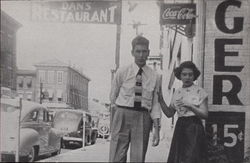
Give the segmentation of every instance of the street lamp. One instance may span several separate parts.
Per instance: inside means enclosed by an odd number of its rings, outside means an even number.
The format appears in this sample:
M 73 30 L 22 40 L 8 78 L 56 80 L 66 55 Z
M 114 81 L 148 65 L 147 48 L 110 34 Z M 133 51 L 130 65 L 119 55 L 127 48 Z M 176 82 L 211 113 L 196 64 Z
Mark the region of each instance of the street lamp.
M 85 127 L 86 115 L 84 111 L 82 112 L 83 116 L 82 119 L 83 117 L 83 125 L 82 130 L 83 128 L 82 141 L 82 150 L 85 151 Z
M 40 104 L 42 104 L 42 101 L 44 97 L 44 95 L 42 91 L 43 89 L 43 84 L 40 80 Z
M 16 149 L 15 158 L 15 162 L 19 162 L 19 157 L 20 143 L 20 126 L 21 128 L 20 123 L 21 118 L 22 104 L 22 98 L 20 98 L 19 101 L 19 107 L 18 122 L 18 126 L 17 141 Z

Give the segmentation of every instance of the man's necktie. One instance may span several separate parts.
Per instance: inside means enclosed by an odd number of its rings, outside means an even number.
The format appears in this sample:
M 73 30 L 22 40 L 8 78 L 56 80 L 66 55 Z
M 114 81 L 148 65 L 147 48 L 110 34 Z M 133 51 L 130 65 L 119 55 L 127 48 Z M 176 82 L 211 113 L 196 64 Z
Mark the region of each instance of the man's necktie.
M 136 79 L 135 92 L 134 107 L 141 107 L 142 90 L 142 70 L 143 72 L 142 68 L 140 68 L 136 76 Z

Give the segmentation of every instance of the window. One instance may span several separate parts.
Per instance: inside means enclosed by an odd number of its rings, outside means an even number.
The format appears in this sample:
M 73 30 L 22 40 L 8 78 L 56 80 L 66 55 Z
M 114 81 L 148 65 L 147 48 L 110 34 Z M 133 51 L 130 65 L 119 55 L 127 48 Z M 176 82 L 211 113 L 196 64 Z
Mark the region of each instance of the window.
M 32 86 L 32 78 L 28 78 L 27 81 L 27 88 L 31 88 Z
M 43 70 L 39 70 L 39 82 L 45 83 L 44 82 L 46 81 L 46 72 Z
M 27 115 L 27 117 L 25 117 L 24 122 L 28 122 L 37 121 L 38 115 L 38 111 L 36 111 L 38 110 L 34 111 Z
M 49 122 L 48 112 L 45 110 L 43 112 L 43 118 L 44 122 Z
M 21 77 L 19 78 L 18 79 L 18 86 L 19 88 L 23 88 L 23 78 Z
M 54 76 L 55 78 L 54 73 L 55 75 L 54 71 L 48 71 L 48 83 L 54 83 Z
M 44 110 L 41 109 L 39 112 L 38 120 L 40 121 L 44 121 Z
M 58 71 L 57 74 L 57 82 L 58 84 L 62 84 L 63 80 L 63 71 Z
M 53 113 L 54 112 L 49 112 L 51 111 L 47 112 L 48 116 L 47 114 L 48 120 L 49 122 L 53 122 L 53 118 L 54 120 L 53 116 L 54 118 Z
M 14 50 L 13 46 L 14 48 L 14 39 L 13 34 L 11 34 L 7 33 L 7 50 L 11 53 L 15 52 L 12 50 Z
M 62 90 L 57 90 L 57 98 L 60 103 L 62 100 L 62 98 L 63 94 L 61 93 L 63 93 Z

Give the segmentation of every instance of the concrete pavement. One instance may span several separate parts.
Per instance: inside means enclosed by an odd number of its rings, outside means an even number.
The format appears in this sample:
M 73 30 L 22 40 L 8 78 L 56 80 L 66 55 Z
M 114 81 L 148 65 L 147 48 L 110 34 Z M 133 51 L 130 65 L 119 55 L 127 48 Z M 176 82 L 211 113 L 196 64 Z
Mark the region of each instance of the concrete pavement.
M 49 158 L 39 161 L 40 162 L 108 162 L 109 152 L 109 146 L 110 142 L 106 140 L 102 139 L 98 139 L 97 143 L 94 145 L 88 146 L 84 148 L 73 150 L 69 152 L 58 155 L 54 157 Z M 151 140 L 152 136 L 151 135 L 150 140 L 146 157 L 146 162 L 166 162 L 171 140 L 171 135 L 173 134 L 167 134 L 167 136 L 163 137 L 160 143 L 157 147 L 152 147 L 151 143 L 152 141 Z M 129 157 L 128 158 L 128 163 L 129 161 Z M 128 155 L 129 156 L 129 152 Z

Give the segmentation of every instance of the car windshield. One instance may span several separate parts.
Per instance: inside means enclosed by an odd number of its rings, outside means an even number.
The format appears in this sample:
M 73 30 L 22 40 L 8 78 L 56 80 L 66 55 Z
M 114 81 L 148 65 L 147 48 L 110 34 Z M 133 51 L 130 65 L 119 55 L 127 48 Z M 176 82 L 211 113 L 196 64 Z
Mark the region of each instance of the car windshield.
M 56 113 L 54 121 L 54 128 L 55 128 L 69 132 L 70 131 L 76 131 L 78 127 L 80 121 L 82 117 L 82 114 L 72 112 L 68 111 L 60 111 Z
M 78 120 L 81 115 L 76 114 L 78 113 L 75 113 L 71 112 L 73 113 L 69 112 L 59 112 L 57 115 L 57 120 L 64 119 L 68 121 L 74 121 Z

